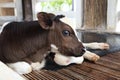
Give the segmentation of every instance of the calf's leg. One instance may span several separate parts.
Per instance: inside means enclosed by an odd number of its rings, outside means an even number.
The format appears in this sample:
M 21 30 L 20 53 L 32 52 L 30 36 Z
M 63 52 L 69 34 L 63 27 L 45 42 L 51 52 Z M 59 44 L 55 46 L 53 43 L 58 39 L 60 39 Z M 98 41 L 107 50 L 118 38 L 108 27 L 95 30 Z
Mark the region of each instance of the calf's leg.
M 24 61 L 20 61 L 20 62 L 11 63 L 7 63 L 7 65 L 15 71 L 20 74 L 26 74 L 31 72 L 32 70 L 32 68 L 30 64 Z
M 31 70 L 38 70 L 42 69 L 45 65 L 46 62 L 44 58 L 41 62 L 37 61 L 39 62 L 34 62 L 30 61 L 32 62 L 30 63 L 23 61 L 12 63 L 7 63 L 8 66 L 15 71 L 20 74 L 27 74 L 31 72 L 33 71 Z
M 18 62 L 12 63 L 7 63 L 7 65 L 18 73 L 21 74 L 25 74 L 29 73 L 33 70 L 39 70 L 44 67 L 46 62 L 44 58 L 45 58 L 46 55 L 39 54 L 44 51 L 39 52 L 41 51 L 38 51 L 37 53 L 23 59 L 21 59 L 23 60 Z
M 45 67 L 46 60 L 44 59 L 40 62 L 35 62 L 31 63 L 31 66 L 33 70 L 39 70 L 43 68 L 44 67 Z
M 100 60 L 100 57 L 94 53 L 91 52 L 86 50 L 84 54 L 83 55 L 84 58 L 90 61 L 94 61 L 95 63 L 99 58 Z
M 105 49 L 109 49 L 109 44 L 105 43 L 91 42 L 93 43 L 83 43 L 84 46 L 88 48 L 95 49 L 101 49 L 101 50 Z

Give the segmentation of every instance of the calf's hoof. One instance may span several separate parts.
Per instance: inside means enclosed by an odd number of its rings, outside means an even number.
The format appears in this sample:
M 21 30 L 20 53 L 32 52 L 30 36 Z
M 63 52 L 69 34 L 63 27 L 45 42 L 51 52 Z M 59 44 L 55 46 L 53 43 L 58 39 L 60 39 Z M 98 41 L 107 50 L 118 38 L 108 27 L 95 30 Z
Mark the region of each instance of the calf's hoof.
M 103 50 L 104 49 L 109 49 L 109 44 L 105 43 L 98 43 L 99 48 Z
M 95 54 L 95 56 L 94 54 L 91 58 L 91 61 L 95 62 L 99 60 L 100 58 L 100 56 L 99 56 Z

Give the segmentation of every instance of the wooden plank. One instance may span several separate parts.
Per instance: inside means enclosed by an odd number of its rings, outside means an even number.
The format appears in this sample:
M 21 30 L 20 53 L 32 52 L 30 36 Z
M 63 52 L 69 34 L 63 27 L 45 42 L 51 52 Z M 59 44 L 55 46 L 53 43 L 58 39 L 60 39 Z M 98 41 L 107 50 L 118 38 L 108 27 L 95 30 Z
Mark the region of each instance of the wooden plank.
M 65 68 L 65 69 L 58 70 L 57 72 L 60 73 L 60 74 L 65 76 L 71 79 L 76 80 L 81 79 L 79 80 L 84 80 L 85 78 L 85 76 L 78 74 L 72 71 Z
M 69 69 L 76 72 L 77 73 L 84 75 L 90 79 L 95 80 L 103 80 L 112 79 L 116 79 L 116 78 L 109 76 L 111 75 L 106 75 L 105 73 L 101 73 L 101 71 L 95 70 L 89 67 L 85 66 L 84 67 L 84 62 L 83 65 L 76 65 L 71 67 L 73 68 L 70 67 Z M 100 76 L 100 77 L 99 78 L 99 76 Z
M 0 8 L 0 16 L 14 16 L 15 15 L 15 11 L 14 8 Z
M 116 71 L 110 68 L 104 66 L 91 63 L 87 64 L 89 63 L 85 62 L 84 65 L 93 69 L 98 70 L 104 73 L 107 73 L 108 75 L 112 75 L 118 78 L 120 78 L 120 72 L 118 71 Z
M 42 71 L 37 72 L 39 71 L 33 71 L 35 76 L 37 76 L 35 77 L 39 79 L 38 80 L 42 77 L 42 78 L 46 80 L 47 79 L 52 79 Z M 47 76 L 49 77 L 46 77 Z
M 104 59 L 111 60 L 112 62 L 117 62 L 117 63 L 120 63 L 120 53 L 113 53 L 113 54 L 109 54 L 110 55 L 104 56 L 105 58 Z M 103 59 L 103 58 L 102 59 Z
M 107 14 L 106 16 L 107 12 L 107 0 L 84 0 L 84 17 L 83 21 L 84 19 L 83 23 L 84 21 L 83 25 L 85 29 L 91 29 L 98 30 L 96 29 L 101 30 L 99 29 L 104 30 L 106 29 L 106 24 Z
M 70 70 L 71 70 L 71 71 L 76 73 L 77 74 L 79 75 L 77 76 L 81 76 L 81 79 L 84 80 L 84 79 L 87 80 L 93 80 L 94 78 L 90 76 L 87 75 L 88 73 L 89 75 L 88 71 L 87 74 L 86 74 L 86 72 L 79 68 L 75 67 L 76 66 L 82 66 L 80 65 L 75 65 L 73 66 L 66 68 Z M 76 76 L 77 75 L 75 75 L 75 76 Z
M 55 78 L 56 79 L 67 80 L 71 79 L 67 77 L 58 73 L 57 71 L 52 71 L 48 70 L 50 71 L 46 71 L 46 75 L 47 73 L 48 75 L 53 77 L 53 80 Z
M 114 71 L 120 71 L 120 63 L 114 62 L 110 60 L 103 58 L 105 59 L 101 59 L 95 63 L 109 68 L 116 70 Z

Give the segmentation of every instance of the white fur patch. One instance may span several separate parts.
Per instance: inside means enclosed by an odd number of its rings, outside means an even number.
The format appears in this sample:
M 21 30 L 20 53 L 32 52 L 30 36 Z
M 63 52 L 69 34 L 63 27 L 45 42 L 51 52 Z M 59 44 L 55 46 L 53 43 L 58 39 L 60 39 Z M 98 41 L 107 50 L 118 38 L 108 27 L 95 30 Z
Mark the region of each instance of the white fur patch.
M 58 48 L 55 46 L 57 45 L 51 44 L 51 52 L 59 53 Z
M 70 65 L 71 63 L 82 64 L 84 60 L 84 57 L 82 56 L 80 57 L 70 57 Z
M 79 57 L 69 56 L 65 56 L 63 55 L 59 52 L 57 47 L 53 44 L 51 44 L 51 51 L 56 53 L 54 59 L 55 62 L 59 65 L 66 66 L 72 63 L 81 64 L 82 64 L 82 63 L 84 60 L 83 56 Z
M 3 24 L 0 30 L 0 34 L 1 33 L 6 25 L 10 23 L 11 22 L 7 22 Z
M 18 73 L 21 74 L 26 74 L 31 72 L 32 71 L 32 67 L 26 62 L 17 62 L 15 63 L 11 63 L 7 64 L 7 65 Z
M 33 69 L 34 70 L 38 70 L 42 69 L 45 65 L 46 61 L 44 59 L 41 63 L 39 62 L 32 63 L 31 65 Z
M 64 66 L 66 66 L 73 63 L 79 64 L 83 64 L 82 63 L 84 60 L 83 56 L 79 57 L 67 56 L 65 56 L 61 54 L 55 54 L 55 56 L 54 61 L 58 64 Z

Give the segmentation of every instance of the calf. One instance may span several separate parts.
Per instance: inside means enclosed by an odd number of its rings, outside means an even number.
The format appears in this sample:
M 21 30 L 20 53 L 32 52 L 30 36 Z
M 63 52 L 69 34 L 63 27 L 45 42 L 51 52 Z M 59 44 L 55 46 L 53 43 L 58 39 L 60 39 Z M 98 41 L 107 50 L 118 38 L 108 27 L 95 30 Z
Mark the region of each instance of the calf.
M 82 63 L 84 57 L 90 60 L 95 61 L 100 58 L 96 54 L 86 51 L 85 50 L 83 45 L 77 38 L 72 28 L 67 24 L 61 21 L 60 18 L 64 17 L 63 15 L 59 15 L 55 16 L 56 15 L 49 13 L 41 12 L 37 14 L 38 20 L 39 21 L 21 22 L 12 22 L 7 24 L 3 29 L 0 36 L 0 60 L 7 64 L 9 66 L 16 71 L 21 74 L 23 74 L 31 72 L 33 70 L 38 70 L 44 67 L 45 65 L 45 58 L 50 52 L 54 52 L 55 54 L 55 55 L 54 59 L 57 64 L 62 65 L 68 65 L 71 63 L 76 63 L 77 59 L 75 58 L 78 58 L 78 63 Z M 60 61 L 62 58 L 62 62 Z

